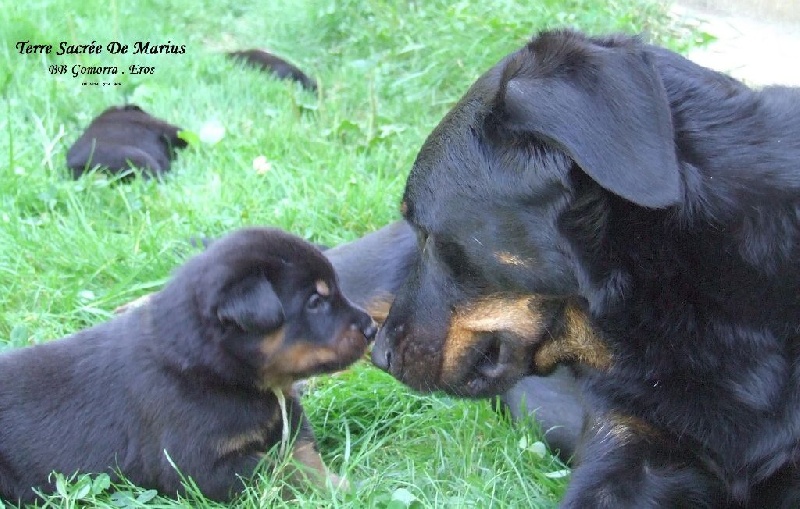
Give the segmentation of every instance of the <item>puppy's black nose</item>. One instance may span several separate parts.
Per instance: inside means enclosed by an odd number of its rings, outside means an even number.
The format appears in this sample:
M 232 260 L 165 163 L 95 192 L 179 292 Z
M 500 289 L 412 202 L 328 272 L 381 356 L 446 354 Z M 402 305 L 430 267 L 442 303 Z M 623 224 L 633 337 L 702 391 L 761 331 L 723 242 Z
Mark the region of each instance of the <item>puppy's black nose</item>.
M 378 331 L 378 328 L 375 322 L 371 322 L 368 326 L 362 329 L 362 331 L 368 342 L 371 342 L 375 337 Z

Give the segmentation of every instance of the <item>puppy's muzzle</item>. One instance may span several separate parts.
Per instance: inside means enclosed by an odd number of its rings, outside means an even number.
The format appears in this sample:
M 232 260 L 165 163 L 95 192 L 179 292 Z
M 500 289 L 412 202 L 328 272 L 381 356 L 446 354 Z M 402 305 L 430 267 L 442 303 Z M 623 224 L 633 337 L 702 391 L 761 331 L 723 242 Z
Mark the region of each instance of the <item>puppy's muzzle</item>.
M 352 307 L 356 312 L 351 323 L 350 328 L 353 331 L 362 334 L 368 343 L 372 342 L 378 332 L 378 326 L 374 319 L 369 314 L 357 307 Z
M 372 342 L 375 338 L 377 334 L 378 330 L 378 326 L 374 321 L 370 320 L 370 323 L 364 327 L 361 327 L 361 331 L 367 340 L 367 342 Z

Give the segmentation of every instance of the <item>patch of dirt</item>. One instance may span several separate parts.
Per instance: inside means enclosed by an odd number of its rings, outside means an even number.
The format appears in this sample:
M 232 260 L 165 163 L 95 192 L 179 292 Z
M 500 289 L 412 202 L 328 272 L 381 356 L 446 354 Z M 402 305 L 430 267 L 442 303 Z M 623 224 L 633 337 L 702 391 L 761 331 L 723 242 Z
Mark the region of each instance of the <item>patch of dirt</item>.
M 753 86 L 769 85 L 773 84 L 800 86 L 800 2 L 785 0 L 771 3 L 767 0 L 727 0 L 723 6 L 712 0 L 688 0 L 672 6 L 672 13 L 678 18 L 693 24 L 703 31 L 713 36 L 715 40 L 706 46 L 692 51 L 686 56 L 699 64 L 727 73 Z

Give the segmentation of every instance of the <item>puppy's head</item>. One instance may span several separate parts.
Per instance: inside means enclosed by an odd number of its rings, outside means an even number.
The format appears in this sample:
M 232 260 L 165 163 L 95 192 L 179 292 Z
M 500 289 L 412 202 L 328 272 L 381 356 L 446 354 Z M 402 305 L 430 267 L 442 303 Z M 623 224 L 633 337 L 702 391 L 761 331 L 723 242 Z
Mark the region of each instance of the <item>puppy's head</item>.
M 666 93 L 647 46 L 631 38 L 590 39 L 572 32 L 554 32 L 541 35 L 483 75 L 434 130 L 419 153 L 406 184 L 402 212 L 418 236 L 420 258 L 396 298 L 373 350 L 373 362 L 420 391 L 438 389 L 472 397 L 501 393 L 526 374 L 549 371 L 555 363 L 576 361 L 602 368 L 611 363 L 611 353 L 594 332 L 587 310 L 589 287 L 605 274 L 586 274 L 576 254 L 571 227 L 590 232 L 591 249 L 607 257 L 615 248 L 602 243 L 617 207 L 662 208 L 678 203 L 683 193 Z
M 208 353 L 203 360 L 223 377 L 264 388 L 288 385 L 293 381 L 313 375 L 342 369 L 361 357 L 377 329 L 369 315 L 349 302 L 341 292 L 333 268 L 320 251 L 304 240 L 277 229 L 244 228 L 217 240 L 205 251 L 186 264 L 175 279 L 175 284 L 190 295 L 203 337 L 199 348 Z

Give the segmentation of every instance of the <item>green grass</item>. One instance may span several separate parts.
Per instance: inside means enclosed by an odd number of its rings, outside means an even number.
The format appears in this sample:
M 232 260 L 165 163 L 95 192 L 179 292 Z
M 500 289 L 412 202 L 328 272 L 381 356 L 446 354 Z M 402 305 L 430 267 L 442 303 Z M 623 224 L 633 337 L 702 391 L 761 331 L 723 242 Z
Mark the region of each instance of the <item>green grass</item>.
M 331 246 L 395 221 L 405 176 L 424 137 L 479 74 L 542 28 L 569 25 L 594 33 L 611 31 L 646 32 L 655 40 L 682 51 L 695 43 L 692 32 L 671 25 L 662 5 L 645 1 L 570 0 L 453 2 L 440 0 L 386 2 L 377 0 L 167 1 L 32 0 L 28 2 L 4 2 L 0 14 L 0 332 L 0 349 L 42 342 L 106 320 L 114 307 L 159 287 L 186 253 L 185 240 L 193 235 L 217 235 L 243 225 L 272 224 Z M 414 394 L 364 363 L 344 375 L 315 379 L 304 401 L 330 467 L 357 483 L 350 494 L 299 493 L 302 506 L 427 507 L 551 507 L 562 493 L 567 478 L 547 477 L 564 467 L 549 455 L 541 458 L 528 447 L 539 434 L 533 427 L 513 427 L 487 404 Z M 225 135 L 217 144 L 197 144 L 182 152 L 165 182 L 139 181 L 122 186 L 97 175 L 72 182 L 65 169 L 65 152 L 92 117 L 110 105 L 131 102 L 196 134 L 210 121 L 224 125 Z M 62 483 L 61 493 L 48 499 L 50 507 L 206 505 L 202 498 L 175 502 L 127 485 L 110 494 L 102 477 L 93 484 L 82 478 Z M 266 47 L 289 58 L 320 81 L 320 97 L 223 59 L 222 51 L 255 46 Z M 41 44 L 146 41 L 187 45 L 184 55 L 19 55 L 14 44 L 26 40 Z M 81 78 L 49 75 L 51 65 L 154 65 L 154 76 L 118 76 L 121 86 L 81 87 Z M 241 498 L 242 507 L 278 505 L 277 487 L 266 474 Z M 265 156 L 272 168 L 260 175 L 251 164 L 257 156 Z

